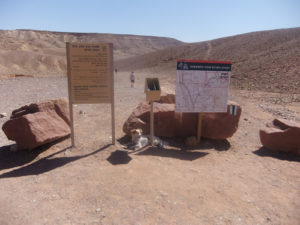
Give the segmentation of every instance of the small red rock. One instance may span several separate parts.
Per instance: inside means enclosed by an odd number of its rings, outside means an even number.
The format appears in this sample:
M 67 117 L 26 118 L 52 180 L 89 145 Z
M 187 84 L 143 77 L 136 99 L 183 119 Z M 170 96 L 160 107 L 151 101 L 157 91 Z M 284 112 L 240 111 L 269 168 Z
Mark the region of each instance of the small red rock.
M 262 145 L 266 148 L 270 150 L 277 151 L 283 151 L 295 153 L 295 154 L 300 155 L 300 123 L 290 121 L 283 119 L 275 119 L 271 122 L 273 123 L 268 123 L 265 128 L 260 130 L 260 138 Z

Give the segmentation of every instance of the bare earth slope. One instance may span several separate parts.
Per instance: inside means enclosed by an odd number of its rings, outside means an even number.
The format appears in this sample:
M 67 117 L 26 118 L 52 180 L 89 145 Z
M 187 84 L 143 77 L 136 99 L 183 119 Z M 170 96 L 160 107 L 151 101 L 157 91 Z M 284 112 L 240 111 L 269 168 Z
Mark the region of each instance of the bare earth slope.
M 7 74 L 21 74 L 37 76 L 61 76 L 66 74 L 65 42 L 110 42 L 114 44 L 114 57 L 116 60 L 139 55 L 165 48 L 182 44 L 180 41 L 170 38 L 148 36 L 128 35 L 107 34 L 87 33 L 71 33 L 29 30 L 0 30 L 0 75 Z
M 119 68 L 125 70 L 136 70 L 150 68 L 154 73 L 158 71 L 163 71 L 168 77 L 173 76 L 173 81 L 175 77 L 176 59 L 192 59 L 225 60 L 232 61 L 233 65 L 232 70 L 232 84 L 236 87 L 249 90 L 257 90 L 279 92 L 300 93 L 300 28 L 294 28 L 292 29 L 286 29 L 258 32 L 250 33 L 198 43 L 186 44 L 161 50 L 137 57 L 121 60 L 117 62 Z

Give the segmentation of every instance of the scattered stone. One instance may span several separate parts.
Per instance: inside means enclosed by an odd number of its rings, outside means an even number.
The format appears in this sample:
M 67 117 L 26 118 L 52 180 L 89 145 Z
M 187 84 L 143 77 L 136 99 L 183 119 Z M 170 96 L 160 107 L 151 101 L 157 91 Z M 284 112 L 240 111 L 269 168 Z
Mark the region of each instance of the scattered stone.
M 265 128 L 260 130 L 260 138 L 262 145 L 266 148 L 270 150 L 277 151 L 281 151 L 290 152 L 295 154 L 300 155 L 300 123 L 295 122 L 286 120 L 284 119 L 274 119 L 272 122 L 267 124 Z
M 68 103 L 66 99 L 59 99 L 55 100 L 51 100 L 47 101 L 24 106 L 20 108 L 13 111 L 10 119 L 3 124 L 2 128 L 8 139 L 16 142 L 18 150 L 29 149 L 33 149 L 42 145 L 53 142 L 69 135 L 70 133 L 70 124 L 68 108 Z
M 198 113 L 179 113 L 175 112 L 175 96 L 171 94 L 167 94 L 166 96 L 161 96 L 160 100 L 154 103 L 154 135 L 162 137 L 188 137 L 197 135 L 197 129 Z M 241 113 L 241 108 L 237 103 L 229 101 L 228 104 L 227 112 L 223 113 L 203 113 L 202 128 L 202 137 L 214 139 L 225 139 L 230 137 L 234 134 L 238 127 L 238 124 Z M 145 134 L 150 134 L 150 103 L 144 99 L 136 108 L 125 122 L 123 128 L 124 133 L 129 134 L 131 129 L 142 129 Z M 236 115 L 230 115 L 230 105 L 236 105 L 237 107 Z
M 101 208 L 97 208 L 96 211 L 97 212 L 101 212 Z
M 276 117 L 280 117 L 284 119 L 291 120 L 297 120 L 297 117 L 295 116 L 295 112 L 289 109 L 285 108 L 275 107 L 276 108 L 267 105 L 261 104 L 259 104 L 259 107 L 265 112 L 273 114 Z

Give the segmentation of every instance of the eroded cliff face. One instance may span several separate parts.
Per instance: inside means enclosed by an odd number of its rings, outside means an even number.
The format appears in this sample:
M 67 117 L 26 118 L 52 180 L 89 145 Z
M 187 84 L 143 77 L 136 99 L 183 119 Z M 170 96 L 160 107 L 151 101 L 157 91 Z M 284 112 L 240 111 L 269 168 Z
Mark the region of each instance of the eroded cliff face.
M 119 60 L 144 54 L 165 48 L 179 45 L 183 43 L 171 38 L 148 36 L 109 34 L 87 33 L 76 33 L 56 32 L 46 31 L 24 30 L 0 30 L 0 57 L 1 61 L 0 66 L 0 74 L 21 74 L 37 76 L 64 76 L 66 73 L 66 55 L 65 42 L 109 42 L 114 44 L 114 59 Z

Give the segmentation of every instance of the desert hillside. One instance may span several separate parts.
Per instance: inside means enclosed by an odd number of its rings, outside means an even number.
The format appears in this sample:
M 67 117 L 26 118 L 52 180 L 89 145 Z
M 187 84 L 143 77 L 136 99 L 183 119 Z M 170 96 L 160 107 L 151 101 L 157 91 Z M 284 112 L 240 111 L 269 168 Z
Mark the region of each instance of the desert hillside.
M 300 93 L 300 28 L 294 28 L 292 29 L 284 29 L 250 33 L 234 36 L 203 42 L 187 44 L 183 44 L 179 46 L 171 47 L 137 57 L 121 60 L 117 62 L 117 66 L 123 70 L 133 70 L 150 69 L 154 74 L 163 73 L 175 79 L 176 59 L 196 59 L 225 60 L 232 61 L 232 84 L 236 87 L 248 90 L 258 90 L 275 92 L 294 93 Z
M 109 34 L 87 33 L 77 33 L 55 32 L 46 31 L 24 30 L 0 30 L 0 75 L 15 74 L 20 74 L 38 76 L 61 76 L 66 74 L 65 42 L 110 42 L 114 44 L 114 59 L 117 60 L 140 55 L 168 47 L 175 46 L 182 44 L 180 41 L 170 38 L 148 36 L 126 35 Z
M 174 82 L 176 71 L 176 59 L 190 59 L 228 60 L 233 62 L 232 71 L 232 86 L 242 89 L 284 93 L 300 93 L 300 28 L 293 28 L 250 33 L 197 43 L 185 43 L 169 38 L 146 36 L 87 33 L 72 33 L 28 30 L 0 30 L 0 76 L 8 76 L 17 74 L 35 76 L 66 76 L 65 42 L 112 42 L 114 46 L 114 53 L 115 65 L 120 71 L 143 70 L 159 77 L 165 76 L 170 82 Z

